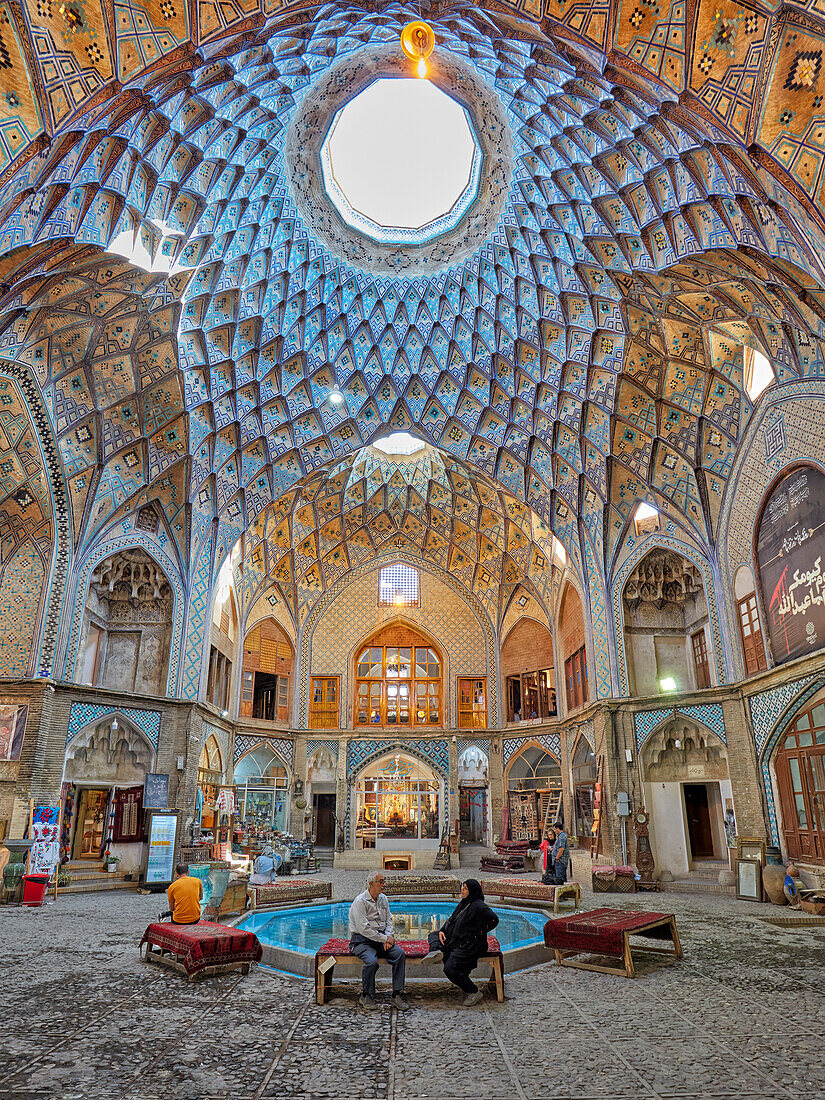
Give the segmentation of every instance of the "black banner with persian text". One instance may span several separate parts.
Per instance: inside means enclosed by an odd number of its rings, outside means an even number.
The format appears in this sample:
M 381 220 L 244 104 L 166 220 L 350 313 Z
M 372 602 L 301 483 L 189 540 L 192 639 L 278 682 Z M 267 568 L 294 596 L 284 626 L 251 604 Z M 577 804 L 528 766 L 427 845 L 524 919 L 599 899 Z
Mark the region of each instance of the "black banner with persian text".
M 812 467 L 802 467 L 792 471 L 776 485 L 764 508 L 757 537 L 757 557 L 769 637 L 775 662 L 780 664 L 821 648 L 825 643 L 825 474 Z

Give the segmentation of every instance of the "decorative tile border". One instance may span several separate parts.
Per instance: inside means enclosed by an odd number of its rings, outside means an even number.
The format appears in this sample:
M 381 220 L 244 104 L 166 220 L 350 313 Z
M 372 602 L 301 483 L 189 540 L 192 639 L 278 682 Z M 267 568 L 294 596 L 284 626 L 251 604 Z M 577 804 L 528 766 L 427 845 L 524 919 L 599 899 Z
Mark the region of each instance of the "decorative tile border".
M 309 759 L 312 754 L 318 749 L 322 747 L 328 749 L 335 759 L 338 760 L 339 740 L 308 740 L 306 743 L 306 758 Z
M 91 724 L 110 714 L 121 715 L 146 736 L 156 751 L 158 747 L 161 717 L 161 712 L 116 706 L 105 704 L 73 703 L 70 710 L 66 744 L 76 735 Z
M 472 739 L 458 738 L 457 743 L 457 754 L 459 758 L 468 747 L 476 747 L 487 756 L 489 762 L 490 754 L 490 739 Z
M 237 764 L 240 758 L 261 745 L 265 745 L 273 750 L 281 759 L 289 770 L 293 768 L 294 754 L 294 743 L 291 739 L 283 738 L 272 738 L 260 735 L 249 735 L 243 734 L 235 736 L 233 764 Z
M 561 763 L 561 739 L 559 734 L 549 734 L 514 738 L 505 738 L 502 743 L 503 765 L 506 769 L 512 758 L 518 755 L 524 747 L 531 743 L 538 743 L 554 756 L 557 762 Z
M 380 756 L 396 752 L 404 752 L 421 757 L 436 768 L 446 781 L 449 777 L 449 746 L 447 740 L 406 740 L 395 739 L 379 741 L 352 740 L 347 743 L 347 778 L 352 777 L 367 764 Z
M 701 724 L 715 734 L 725 745 L 727 744 L 723 710 L 720 703 L 676 706 L 639 712 L 634 715 L 634 727 L 637 752 L 641 751 L 642 747 L 656 729 L 664 722 L 679 715 L 683 715 L 691 720 Z

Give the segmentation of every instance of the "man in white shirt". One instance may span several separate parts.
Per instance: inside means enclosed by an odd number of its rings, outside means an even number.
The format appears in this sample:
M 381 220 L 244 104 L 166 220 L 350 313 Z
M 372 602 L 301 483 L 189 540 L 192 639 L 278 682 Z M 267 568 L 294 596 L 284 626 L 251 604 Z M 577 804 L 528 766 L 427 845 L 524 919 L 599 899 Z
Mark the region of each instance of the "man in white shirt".
M 366 889 L 353 900 L 349 913 L 350 951 L 363 960 L 362 993 L 358 1001 L 359 1006 L 370 1011 L 379 1008 L 375 998 L 375 977 L 381 957 L 385 959 L 392 965 L 392 1004 L 400 1011 L 405 1011 L 409 1006 L 403 995 L 405 987 L 405 955 L 403 950 L 396 942 L 393 932 L 393 920 L 387 899 L 383 891 L 386 876 L 381 872 L 373 872 L 368 880 Z

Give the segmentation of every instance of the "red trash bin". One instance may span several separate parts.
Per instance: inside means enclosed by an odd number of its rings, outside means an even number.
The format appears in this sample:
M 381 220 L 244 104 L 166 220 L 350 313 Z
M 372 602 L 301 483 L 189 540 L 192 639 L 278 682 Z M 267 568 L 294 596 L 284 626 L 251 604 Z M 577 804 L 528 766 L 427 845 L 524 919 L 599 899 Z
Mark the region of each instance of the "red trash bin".
M 46 874 L 28 874 L 23 876 L 23 881 L 24 887 L 23 894 L 22 905 L 32 907 L 38 907 L 42 905 L 48 887 L 50 876 Z

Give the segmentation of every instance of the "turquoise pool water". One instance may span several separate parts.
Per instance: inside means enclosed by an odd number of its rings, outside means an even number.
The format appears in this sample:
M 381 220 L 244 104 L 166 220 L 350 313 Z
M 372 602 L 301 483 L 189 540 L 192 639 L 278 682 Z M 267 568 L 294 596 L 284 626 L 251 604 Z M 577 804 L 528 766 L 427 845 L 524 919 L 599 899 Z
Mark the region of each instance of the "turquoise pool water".
M 349 902 L 304 907 L 274 912 L 257 912 L 248 915 L 238 922 L 238 927 L 254 932 L 262 944 L 312 955 L 329 939 L 335 937 L 348 938 L 348 922 Z M 396 900 L 391 900 L 396 934 L 400 939 L 425 940 L 430 931 L 440 928 L 453 911 L 455 904 Z M 543 943 L 543 928 L 547 918 L 541 912 L 493 907 L 499 918 L 499 924 L 493 933 L 498 939 L 504 952 Z

